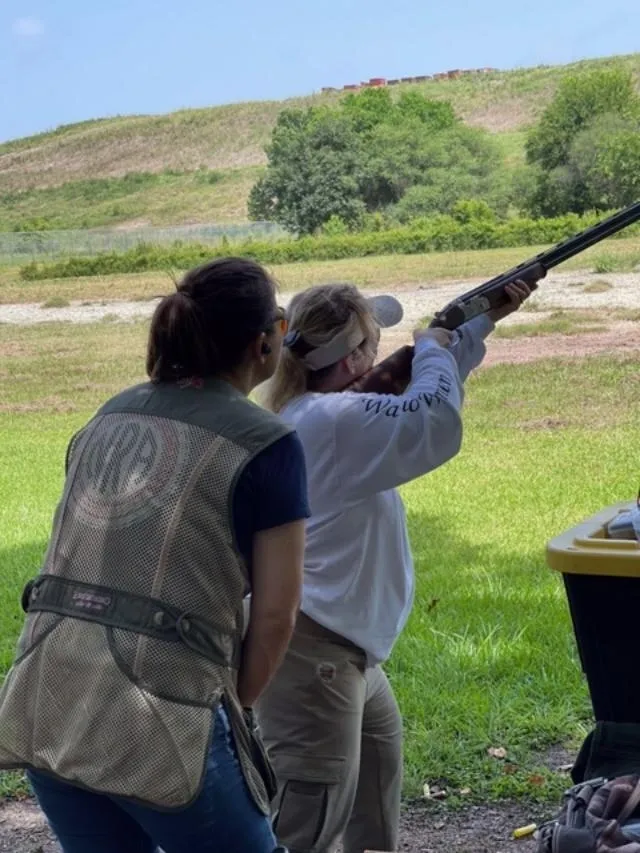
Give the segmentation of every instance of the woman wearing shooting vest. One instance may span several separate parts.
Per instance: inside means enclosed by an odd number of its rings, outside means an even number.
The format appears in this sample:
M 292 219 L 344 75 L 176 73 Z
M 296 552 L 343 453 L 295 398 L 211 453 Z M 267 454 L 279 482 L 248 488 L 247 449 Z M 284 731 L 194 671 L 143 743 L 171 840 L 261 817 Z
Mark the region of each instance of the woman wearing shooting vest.
M 215 261 L 188 273 L 174 292 L 159 303 L 152 320 L 147 349 L 148 382 L 131 387 L 109 400 L 71 440 L 66 459 L 66 479 L 40 575 L 26 587 L 22 602 L 27 614 L 15 661 L 0 692 L 0 767 L 27 768 L 28 779 L 65 853 L 238 853 L 267 853 L 279 849 L 271 828 L 270 803 L 275 791 L 272 772 L 257 735 L 251 708 L 283 658 L 296 618 L 300 596 L 305 519 L 308 515 L 304 455 L 295 431 L 273 414 L 249 401 L 249 392 L 272 375 L 280 356 L 286 321 L 275 300 L 275 285 L 262 268 L 250 261 L 232 258 Z M 243 644 L 243 600 L 251 591 L 251 624 Z
M 458 453 L 462 436 L 463 381 L 485 354 L 484 340 L 498 319 L 516 309 L 530 291 L 521 281 L 508 289 L 510 301 L 505 308 L 471 320 L 455 333 L 436 328 L 414 331 L 415 349 L 410 383 L 402 395 L 349 392 L 348 386 L 372 368 L 382 327 L 395 325 L 402 317 L 401 305 L 391 297 L 365 298 L 351 285 L 318 285 L 294 297 L 288 310 L 289 330 L 281 360 L 267 391 L 266 405 L 296 428 L 305 450 L 312 517 L 307 522 L 302 603 L 294 634 L 282 664 L 256 705 L 257 718 L 278 780 L 275 827 L 278 838 L 293 853 L 321 853 L 332 851 L 341 836 L 345 853 L 397 849 L 402 773 L 402 728 L 399 710 L 382 667 L 410 614 L 414 592 L 414 575 L 403 506 L 396 488 L 442 465 Z

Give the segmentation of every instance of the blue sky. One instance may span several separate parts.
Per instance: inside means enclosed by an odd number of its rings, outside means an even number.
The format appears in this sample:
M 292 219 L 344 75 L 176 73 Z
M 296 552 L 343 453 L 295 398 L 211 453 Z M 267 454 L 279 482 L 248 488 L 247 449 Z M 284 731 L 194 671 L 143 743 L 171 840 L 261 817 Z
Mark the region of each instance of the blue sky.
M 244 0 L 221 2 L 205 0 L 2 0 L 0 7 L 0 140 L 11 139 L 80 120 L 119 114 L 167 112 L 179 108 L 252 100 L 279 99 L 379 76 L 388 78 L 432 73 L 453 68 L 491 66 L 499 68 L 566 63 L 579 59 L 640 51 L 640 0 L 422 0 Z

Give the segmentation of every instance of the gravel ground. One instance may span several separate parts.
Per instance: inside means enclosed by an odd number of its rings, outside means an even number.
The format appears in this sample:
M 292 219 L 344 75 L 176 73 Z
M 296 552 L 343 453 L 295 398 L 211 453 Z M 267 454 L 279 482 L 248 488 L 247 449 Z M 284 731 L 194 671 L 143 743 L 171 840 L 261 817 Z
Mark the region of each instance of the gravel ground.
M 595 275 L 597 274 L 578 273 L 550 273 L 530 300 L 542 311 L 560 308 L 573 309 L 640 308 L 640 273 Z M 158 300 L 129 302 L 119 301 L 88 304 L 77 302 L 61 308 L 43 308 L 37 303 L 0 305 L 0 323 L 16 324 L 20 325 L 56 321 L 86 323 L 99 321 L 106 317 L 126 321 L 149 318 Z M 442 308 L 448 302 L 482 281 L 449 281 L 445 284 L 414 286 L 395 285 L 392 289 L 404 305 L 405 315 L 399 330 L 405 334 L 422 318 Z M 612 288 L 598 293 L 584 292 L 594 282 L 610 284 Z M 531 312 L 517 312 L 505 322 L 531 321 Z M 286 305 L 293 294 L 283 293 L 280 300 Z M 383 291 L 367 289 L 366 293 L 372 295 Z
M 511 837 L 514 828 L 550 818 L 549 810 L 529 809 L 523 804 L 506 803 L 498 806 L 470 806 L 455 812 L 448 812 L 445 807 L 434 810 L 416 806 L 406 809 L 403 813 L 398 853 L 533 853 L 535 845 L 532 837 L 516 841 Z M 41 812 L 32 801 L 11 802 L 0 808 L 0 853 L 61 853 L 61 849 L 48 832 Z

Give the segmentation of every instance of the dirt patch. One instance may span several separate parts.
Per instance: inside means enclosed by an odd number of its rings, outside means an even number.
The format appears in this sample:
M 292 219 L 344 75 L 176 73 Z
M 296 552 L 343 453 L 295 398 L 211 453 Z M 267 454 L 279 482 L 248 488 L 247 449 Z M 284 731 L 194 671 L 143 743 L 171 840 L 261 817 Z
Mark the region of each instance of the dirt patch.
M 493 806 L 470 806 L 452 812 L 447 807 L 411 805 L 403 811 L 398 853 L 517 853 L 530 853 L 535 849 L 532 837 L 514 843 L 512 833 L 515 828 L 548 819 L 551 815 L 549 808 L 512 803 Z M 60 853 L 60 848 L 48 830 L 42 813 L 32 800 L 7 802 L 0 807 L 0 853 Z
M 523 98 L 514 97 L 510 99 L 501 99 L 499 105 L 494 101 L 479 108 L 467 112 L 466 121 L 469 125 L 485 129 L 492 133 L 498 133 L 518 130 L 532 122 L 534 115 L 533 103 L 527 101 Z
M 573 359 L 591 355 L 610 354 L 628 354 L 640 351 L 640 324 L 628 321 L 613 321 L 604 330 L 577 332 L 571 334 L 555 333 L 535 336 L 523 335 L 510 338 L 502 338 L 492 335 L 486 340 L 487 352 L 480 369 L 499 364 L 519 364 L 549 358 Z M 407 343 L 407 330 L 394 331 L 386 333 L 381 342 L 379 353 L 380 358 L 384 358 L 394 350 Z
M 4 341 L 0 343 L 0 359 L 7 358 L 24 357 L 33 354 L 33 348 L 29 344 L 18 341 Z
M 603 280 L 597 281 L 589 283 L 591 284 L 584 285 L 583 292 L 589 294 L 606 292 L 612 289 L 613 285 L 609 282 Z
M 517 427 L 526 431 L 535 431 L 559 429 L 569 425 L 569 421 L 561 419 L 549 417 L 520 422 Z
M 605 331 L 569 335 L 559 334 L 550 334 L 543 337 L 525 337 L 509 339 L 489 338 L 487 342 L 487 354 L 482 365 L 486 367 L 503 363 L 514 364 L 525 363 L 545 358 L 561 358 L 565 359 L 604 354 L 629 354 L 640 351 L 640 326 L 635 322 L 613 322 Z
M 418 806 L 408 809 L 403 816 L 402 832 L 398 850 L 407 853 L 517 853 L 530 853 L 536 848 L 533 836 L 514 842 L 512 834 L 514 829 L 550 819 L 549 809 L 529 808 L 522 804 L 507 803 L 496 806 L 471 806 L 455 812 L 433 812 Z
M 514 829 L 535 823 L 539 825 L 554 816 L 558 804 L 546 805 L 509 801 L 488 805 L 471 804 L 454 810 L 447 803 L 435 801 L 407 803 L 403 809 L 397 853 L 533 853 L 536 844 L 533 835 L 516 841 L 512 838 Z M 61 853 L 61 849 L 50 832 L 43 815 L 33 799 L 0 802 L 0 853 Z M 542 750 L 537 757 L 537 762 L 551 770 L 565 775 L 570 785 L 569 768 L 575 755 L 562 744 L 555 744 Z
M 53 840 L 46 827 L 43 816 L 36 804 L 31 801 L 11 801 L 0 806 L 0 853 L 51 853 L 60 853 L 60 848 Z
M 152 222 L 148 219 L 136 219 L 125 222 L 119 223 L 113 226 L 113 231 L 133 231 L 139 229 L 152 227 Z

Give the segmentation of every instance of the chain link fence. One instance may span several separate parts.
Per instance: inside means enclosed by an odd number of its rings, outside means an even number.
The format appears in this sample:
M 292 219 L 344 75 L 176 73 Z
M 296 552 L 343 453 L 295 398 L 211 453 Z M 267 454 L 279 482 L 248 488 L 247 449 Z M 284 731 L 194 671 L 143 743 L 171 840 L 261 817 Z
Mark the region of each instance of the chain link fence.
M 7 264 L 19 264 L 35 261 L 82 255 L 92 255 L 113 251 L 121 252 L 141 244 L 165 245 L 176 243 L 201 243 L 207 245 L 217 245 L 225 238 L 232 243 L 248 239 L 263 240 L 282 239 L 292 235 L 278 225 L 268 222 L 252 222 L 240 224 L 204 224 L 168 227 L 153 227 L 124 230 L 111 229 L 0 233 L 0 262 Z

